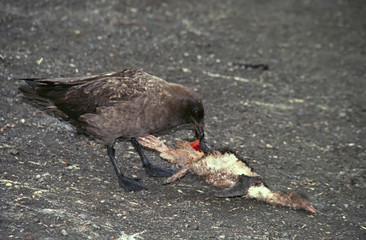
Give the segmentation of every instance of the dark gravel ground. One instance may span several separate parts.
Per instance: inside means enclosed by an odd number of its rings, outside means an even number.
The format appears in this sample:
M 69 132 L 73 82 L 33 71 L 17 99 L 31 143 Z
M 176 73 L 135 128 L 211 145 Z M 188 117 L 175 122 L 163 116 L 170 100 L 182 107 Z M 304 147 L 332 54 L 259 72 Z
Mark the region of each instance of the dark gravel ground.
M 366 5 L 364 0 L 292 1 L 118 1 L 114 0 L 84 1 L 23 1 L 1 0 L 0 5 L 0 192 L 1 198 L 0 239 L 366 239 L 366 149 Z M 206 109 L 206 131 L 207 141 L 239 151 L 274 189 L 301 191 L 309 196 L 319 213 L 313 214 L 270 205 L 244 198 L 218 199 L 214 197 L 215 188 L 207 185 L 198 177 L 190 175 L 171 185 L 161 186 L 162 179 L 148 177 L 141 168 L 137 155 L 126 141 L 117 144 L 117 156 L 127 175 L 140 177 L 152 190 L 128 194 L 118 187 L 114 171 L 103 147 L 82 135 L 78 135 L 73 128 L 22 100 L 17 90 L 21 82 L 13 79 L 17 77 L 48 77 L 75 76 L 120 70 L 129 67 L 139 68 L 173 82 L 181 83 L 196 90 L 203 98 Z M 171 143 L 176 139 L 191 137 L 193 132 L 186 127 L 171 132 L 163 137 Z M 243 68 L 241 63 L 268 64 L 269 70 Z M 149 153 L 150 160 L 169 167 L 155 153 Z

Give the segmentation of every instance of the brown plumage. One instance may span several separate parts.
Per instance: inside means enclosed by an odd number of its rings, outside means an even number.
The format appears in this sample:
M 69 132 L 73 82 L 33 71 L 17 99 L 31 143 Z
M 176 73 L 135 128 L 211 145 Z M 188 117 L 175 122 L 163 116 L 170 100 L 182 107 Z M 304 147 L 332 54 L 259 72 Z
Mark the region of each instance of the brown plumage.
M 201 100 L 195 92 L 179 84 L 169 83 L 162 79 L 139 70 L 127 69 L 122 71 L 83 77 L 43 79 L 39 78 L 30 78 L 24 79 L 29 85 L 24 85 L 19 88 L 23 96 L 68 121 L 87 134 L 92 136 L 99 140 L 107 147 L 107 151 L 117 174 L 121 187 L 128 191 L 139 190 L 147 188 L 133 179 L 123 176 L 115 160 L 114 142 L 118 139 L 130 139 L 141 158 L 146 171 L 152 176 L 168 176 L 173 173 L 169 170 L 160 168 L 150 164 L 143 153 L 141 148 L 135 138 L 152 134 L 178 126 L 185 123 L 192 123 L 197 137 L 202 139 L 204 135 L 203 128 L 204 108 Z
M 188 172 L 192 172 L 199 176 L 203 177 L 208 184 L 224 189 L 216 194 L 217 197 L 222 197 L 245 196 L 269 203 L 270 204 L 279 205 L 297 209 L 303 209 L 312 212 L 316 211 L 311 205 L 307 197 L 301 194 L 294 192 L 280 192 L 271 190 L 264 182 L 262 178 L 246 163 L 239 159 L 237 155 L 229 151 L 216 151 L 213 149 L 208 153 L 195 150 L 192 146 L 194 144 L 184 141 L 178 141 L 175 149 L 167 146 L 160 140 L 153 136 L 140 137 L 138 142 L 143 146 L 160 152 L 160 156 L 165 159 L 181 168 L 177 173 L 165 180 L 165 183 L 171 183 L 182 177 Z

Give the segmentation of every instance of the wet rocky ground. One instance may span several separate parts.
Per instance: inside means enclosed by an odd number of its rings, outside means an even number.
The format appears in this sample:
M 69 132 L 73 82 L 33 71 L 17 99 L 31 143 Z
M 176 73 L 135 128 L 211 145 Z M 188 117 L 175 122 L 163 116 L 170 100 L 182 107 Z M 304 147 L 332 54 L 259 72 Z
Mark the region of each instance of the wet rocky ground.
M 366 5 L 364 1 L 313 1 L 309 0 L 295 1 L 121 1 L 112 0 L 84 1 L 13 1 L 1 0 L 0 5 L 0 231 L 0 239 L 366 239 L 366 233 L 366 67 Z M 268 185 L 277 190 L 304 192 L 309 196 L 318 213 L 314 214 L 275 206 L 244 198 L 219 199 L 214 197 L 215 188 L 207 185 L 198 177 L 190 175 L 171 185 L 162 186 L 162 179 L 148 177 L 141 167 L 138 157 L 128 142 L 119 142 L 116 147 L 118 160 L 127 175 L 139 177 L 151 190 L 129 194 L 120 189 L 104 147 L 85 136 L 78 134 L 72 127 L 22 100 L 17 90 L 21 82 L 13 78 L 77 76 L 120 70 L 128 67 L 138 68 L 173 82 L 180 83 L 194 89 L 202 96 L 206 110 L 206 137 L 209 142 L 236 150 L 263 176 Z M 182 127 L 161 136 L 171 144 L 177 139 L 189 138 L 193 134 L 189 127 Z M 245 63 L 269 65 L 269 70 L 245 68 Z M 169 166 L 154 153 L 148 153 L 149 159 L 160 165 Z

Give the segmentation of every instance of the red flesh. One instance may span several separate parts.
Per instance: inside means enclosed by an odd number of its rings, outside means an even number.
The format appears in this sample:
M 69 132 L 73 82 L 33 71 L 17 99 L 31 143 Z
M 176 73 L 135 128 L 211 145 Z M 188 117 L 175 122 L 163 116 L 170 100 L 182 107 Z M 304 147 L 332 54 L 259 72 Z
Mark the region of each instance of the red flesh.
M 195 149 L 197 151 L 201 152 L 200 146 L 200 142 L 201 141 L 198 140 L 194 141 L 190 143 L 191 147 Z

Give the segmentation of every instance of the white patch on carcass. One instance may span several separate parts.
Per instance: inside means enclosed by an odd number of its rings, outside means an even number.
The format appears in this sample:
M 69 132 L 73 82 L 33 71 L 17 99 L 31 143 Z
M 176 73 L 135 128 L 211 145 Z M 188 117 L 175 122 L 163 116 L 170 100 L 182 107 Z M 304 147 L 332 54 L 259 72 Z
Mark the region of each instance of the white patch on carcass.
M 263 201 L 272 199 L 274 196 L 272 192 L 272 191 L 262 184 L 258 186 L 253 186 L 248 189 L 247 196 L 251 198 L 257 199 Z
M 253 172 L 251 168 L 249 167 L 243 162 L 236 158 L 235 154 L 226 153 L 222 155 L 218 153 L 218 154 L 209 155 L 192 164 L 194 170 L 199 176 L 204 174 L 198 174 L 202 171 L 213 173 L 216 172 L 222 172 L 228 174 L 237 176 L 242 175 L 248 176 L 250 177 L 259 176 L 257 173 Z

